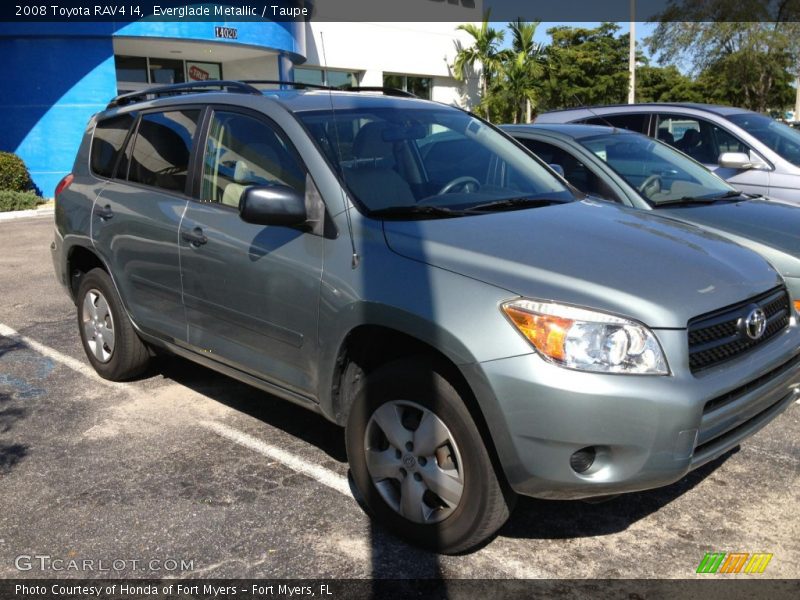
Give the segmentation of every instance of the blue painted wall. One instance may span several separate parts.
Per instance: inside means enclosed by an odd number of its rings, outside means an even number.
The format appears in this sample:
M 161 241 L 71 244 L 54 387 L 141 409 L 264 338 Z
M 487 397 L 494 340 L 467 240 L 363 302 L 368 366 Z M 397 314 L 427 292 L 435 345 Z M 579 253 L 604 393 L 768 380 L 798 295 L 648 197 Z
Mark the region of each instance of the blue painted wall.
M 140 22 L 129 23 L 0 23 L 0 53 L 6 66 L 5 79 L 0 96 L 0 150 L 14 152 L 21 156 L 30 170 L 35 184 L 45 197 L 51 197 L 59 180 L 70 171 L 87 122 L 91 115 L 101 110 L 116 93 L 116 76 L 114 62 L 112 36 L 169 38 L 183 40 L 201 40 L 219 43 L 260 47 L 276 51 L 285 57 L 283 64 L 304 61 L 305 43 L 303 24 L 287 22 Z M 238 40 L 220 40 L 214 38 L 214 26 L 236 27 Z

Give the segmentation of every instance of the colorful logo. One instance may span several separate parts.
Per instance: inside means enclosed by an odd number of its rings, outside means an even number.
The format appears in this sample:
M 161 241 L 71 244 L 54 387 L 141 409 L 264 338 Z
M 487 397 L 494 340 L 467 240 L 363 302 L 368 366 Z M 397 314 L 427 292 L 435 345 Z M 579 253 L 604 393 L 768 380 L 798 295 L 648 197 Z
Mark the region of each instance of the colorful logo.
M 696 571 L 697 573 L 732 574 L 743 572 L 749 574 L 763 573 L 773 556 L 773 553 L 740 553 L 710 552 L 705 554 Z

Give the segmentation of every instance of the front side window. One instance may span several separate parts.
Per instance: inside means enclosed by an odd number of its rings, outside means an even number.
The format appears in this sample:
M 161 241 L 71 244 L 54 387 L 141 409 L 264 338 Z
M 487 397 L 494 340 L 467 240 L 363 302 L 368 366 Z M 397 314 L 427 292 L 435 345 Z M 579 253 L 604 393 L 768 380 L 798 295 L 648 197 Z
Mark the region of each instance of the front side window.
M 551 165 L 559 165 L 564 171 L 564 176 L 568 181 L 582 192 L 613 201 L 620 201 L 619 197 L 602 178 L 589 169 L 580 158 L 557 146 L 540 140 L 520 139 L 519 141 L 547 163 Z
M 193 137 L 196 131 L 200 111 L 196 109 L 188 109 L 144 114 L 141 118 L 134 144 L 128 175 L 130 181 L 181 193 L 185 192 Z
M 114 169 L 121 149 L 130 129 L 134 122 L 134 115 L 128 113 L 98 122 L 95 129 L 91 150 L 91 171 L 100 176 L 110 178 L 114 176 Z
M 749 153 L 750 148 L 722 128 L 704 119 L 688 116 L 667 114 L 663 114 L 658 116 L 657 127 L 657 138 L 667 143 L 698 161 L 704 164 L 712 165 L 717 164 L 719 155 L 724 152 L 734 152 Z
M 462 210 L 496 200 L 545 198 L 560 201 L 574 200 L 571 192 L 539 162 L 501 133 L 464 112 L 448 108 L 415 108 L 381 107 L 357 109 L 343 107 L 334 111 L 326 110 L 297 113 L 313 138 L 340 174 L 349 190 L 367 211 L 400 208 L 438 207 Z
M 730 121 L 739 126 L 783 158 L 796 166 L 800 166 L 800 132 L 773 119 L 765 116 L 753 113 L 742 113 L 733 115 L 727 117 Z
M 734 188 L 699 164 L 674 151 L 667 145 L 643 136 L 621 133 L 612 133 L 588 137 L 577 140 L 580 144 L 605 162 L 629 184 L 636 189 L 642 197 L 654 204 L 684 200 L 689 201 L 697 199 L 718 198 L 736 194 Z
M 201 201 L 214 202 L 237 208 L 242 192 L 249 186 L 283 185 L 293 188 L 301 194 L 305 193 L 305 170 L 295 150 L 272 127 L 262 120 L 235 112 L 215 111 L 211 121 L 204 156 Z

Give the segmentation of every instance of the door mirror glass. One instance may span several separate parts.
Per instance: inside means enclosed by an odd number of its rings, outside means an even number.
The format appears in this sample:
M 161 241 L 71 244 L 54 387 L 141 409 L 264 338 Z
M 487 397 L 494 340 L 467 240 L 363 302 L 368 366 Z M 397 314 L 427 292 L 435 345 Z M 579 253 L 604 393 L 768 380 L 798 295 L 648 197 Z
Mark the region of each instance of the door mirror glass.
M 293 226 L 305 223 L 307 218 L 304 196 L 294 189 L 284 185 L 273 185 L 271 186 L 258 186 L 248 187 L 242 192 L 239 204 L 239 210 L 242 220 L 249 223 L 261 225 Z
M 559 164 L 551 163 L 548 166 L 562 177 L 565 177 L 565 172 L 564 168 Z
M 744 170 L 752 169 L 754 166 L 748 154 L 741 152 L 722 152 L 719 156 L 717 161 L 720 167 L 725 168 Z

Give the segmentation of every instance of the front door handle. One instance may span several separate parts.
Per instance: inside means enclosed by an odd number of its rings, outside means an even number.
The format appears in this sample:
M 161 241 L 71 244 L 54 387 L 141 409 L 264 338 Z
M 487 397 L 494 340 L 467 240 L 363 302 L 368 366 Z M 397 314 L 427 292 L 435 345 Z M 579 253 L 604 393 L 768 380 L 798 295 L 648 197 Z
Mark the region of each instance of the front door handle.
M 104 207 L 98 207 L 94 209 L 94 214 L 103 220 L 107 220 L 111 219 L 114 215 L 113 211 L 109 205 L 105 205 Z
M 203 230 L 199 227 L 195 227 L 192 231 L 181 231 L 181 239 L 187 242 L 193 246 L 198 247 L 208 242 L 208 238 L 203 234 Z

